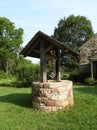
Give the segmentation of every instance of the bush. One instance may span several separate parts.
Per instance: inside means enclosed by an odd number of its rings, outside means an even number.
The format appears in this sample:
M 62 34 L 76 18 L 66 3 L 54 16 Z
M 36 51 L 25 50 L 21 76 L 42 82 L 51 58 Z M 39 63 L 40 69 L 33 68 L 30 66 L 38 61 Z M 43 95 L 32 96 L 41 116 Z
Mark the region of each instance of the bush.
M 3 79 L 1 78 L 6 79 L 8 76 L 8 74 L 3 71 L 0 71 L 0 79 Z
M 18 80 L 15 84 L 14 82 L 14 86 L 18 88 L 26 87 L 24 88 L 29 87 L 32 85 L 28 83 L 30 82 L 28 82 L 23 80 L 22 82 L 22 80 Z
M 85 79 L 90 76 L 90 72 L 84 69 L 79 69 L 81 70 L 76 70 L 72 71 L 69 77 L 69 79 L 77 83 L 80 82 L 80 83 L 84 83 L 84 79 Z
M 87 78 L 83 81 L 87 84 L 85 85 L 95 85 L 97 83 L 96 80 L 90 77 Z
M 5 73 L 4 71 L 0 71 L 0 85 L 3 86 L 12 86 L 17 80 L 17 79 L 14 75 Z
M 31 63 L 32 62 L 25 59 L 19 59 L 18 63 L 17 64 L 16 71 L 15 69 L 14 75 L 5 73 L 4 71 L 0 71 L 0 85 L 3 86 L 7 86 L 22 87 L 27 87 L 31 86 L 32 82 L 35 81 L 39 81 L 40 77 L 40 72 L 39 68 L 40 70 L 39 64 L 35 64 Z
M 39 67 L 40 69 L 39 64 L 32 64 L 31 61 L 25 60 L 27 59 L 21 59 L 23 60 L 19 61 L 17 68 L 17 73 L 16 71 L 18 79 L 18 80 L 17 84 L 22 87 L 29 87 L 31 85 L 32 81 L 39 81 L 40 76 L 39 73 L 40 72 Z
M 61 79 L 63 80 L 67 80 L 70 74 L 69 73 L 65 73 L 61 75 Z

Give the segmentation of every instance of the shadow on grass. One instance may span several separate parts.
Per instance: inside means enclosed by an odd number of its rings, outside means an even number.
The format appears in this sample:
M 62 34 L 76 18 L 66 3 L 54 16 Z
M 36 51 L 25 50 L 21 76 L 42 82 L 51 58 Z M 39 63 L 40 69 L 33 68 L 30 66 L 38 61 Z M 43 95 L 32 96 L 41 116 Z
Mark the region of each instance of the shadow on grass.
M 97 95 L 97 86 L 80 86 L 76 88 L 73 89 L 79 91 L 83 93 L 94 94 L 92 95 Z
M 31 102 L 31 94 L 21 93 L 13 93 L 15 94 L 11 94 L 0 96 L 0 101 L 3 102 L 11 103 L 22 107 L 31 108 L 32 107 Z

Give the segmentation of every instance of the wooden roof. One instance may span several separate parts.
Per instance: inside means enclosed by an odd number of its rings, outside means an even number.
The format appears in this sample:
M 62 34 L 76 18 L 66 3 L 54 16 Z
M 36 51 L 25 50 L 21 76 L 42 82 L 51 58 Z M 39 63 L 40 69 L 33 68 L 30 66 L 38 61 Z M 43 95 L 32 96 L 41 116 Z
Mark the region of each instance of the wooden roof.
M 88 57 L 88 59 L 93 61 L 97 61 L 97 53 L 94 54 Z
M 43 41 L 45 44 L 45 49 L 46 55 L 50 56 L 54 58 L 58 58 L 57 57 L 55 54 L 56 49 L 58 51 L 60 51 L 60 57 L 64 56 L 66 52 L 67 53 L 70 53 L 76 56 L 79 56 L 79 53 L 70 48 L 63 43 L 59 41 L 54 39 L 51 37 L 40 31 L 36 33 L 34 37 L 30 40 L 23 50 L 20 52 L 20 54 L 26 56 L 24 57 L 29 56 L 37 58 L 40 58 L 40 45 Z M 51 54 L 51 50 L 53 50 L 53 54 Z
M 78 50 L 80 50 L 86 47 L 88 46 L 86 45 L 93 47 L 93 44 L 95 46 L 96 45 L 97 47 L 97 32 L 96 35 L 95 33 L 93 37 L 92 37 L 81 46 Z

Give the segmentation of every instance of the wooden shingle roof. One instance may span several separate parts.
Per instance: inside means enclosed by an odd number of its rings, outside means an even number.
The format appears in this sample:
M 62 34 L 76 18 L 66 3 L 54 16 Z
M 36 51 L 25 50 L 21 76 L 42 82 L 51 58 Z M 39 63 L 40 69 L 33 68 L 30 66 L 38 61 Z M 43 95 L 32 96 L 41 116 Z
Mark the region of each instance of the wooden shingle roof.
M 60 57 L 64 56 L 66 52 L 67 53 L 71 53 L 72 55 L 79 56 L 79 53 L 70 48 L 63 43 L 57 40 L 56 40 L 53 38 L 40 31 L 35 34 L 35 35 L 28 43 L 23 49 L 20 53 L 20 55 L 24 55 L 25 57 L 28 56 L 34 57 L 36 58 L 40 58 L 40 46 L 41 42 L 44 42 L 45 44 L 45 51 L 47 55 L 50 55 L 50 51 L 53 50 L 53 54 L 52 57 L 55 57 L 54 52 L 54 51 L 58 50 L 56 51 L 60 51 Z
M 97 47 L 97 32 L 96 34 L 83 44 L 78 50 L 80 50 L 88 46 L 92 47 L 96 45 Z
M 94 54 L 88 57 L 88 59 L 93 61 L 97 61 L 97 53 Z

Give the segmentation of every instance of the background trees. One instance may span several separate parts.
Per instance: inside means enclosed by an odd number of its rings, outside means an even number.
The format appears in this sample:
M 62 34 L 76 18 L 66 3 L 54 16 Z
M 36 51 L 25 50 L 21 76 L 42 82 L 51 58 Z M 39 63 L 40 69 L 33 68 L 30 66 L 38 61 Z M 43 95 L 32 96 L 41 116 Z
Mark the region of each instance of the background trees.
M 4 85 L 9 85 L 9 83 L 13 84 L 13 82 L 19 87 L 27 87 L 32 84 L 30 83 L 34 80 L 39 80 L 39 65 L 37 64 L 32 64 L 32 62 L 26 59 L 24 59 L 24 57 L 19 56 L 19 52 L 21 51 L 21 46 L 23 42 L 23 32 L 24 32 L 22 28 L 18 28 L 18 30 L 15 26 L 15 24 L 8 19 L 4 17 L 0 17 L 0 83 Z
M 0 78 L 4 77 L 4 72 L 6 72 L 5 78 L 6 76 L 7 78 L 9 74 L 15 74 L 18 83 L 19 80 L 21 80 L 23 84 L 24 83 L 30 84 L 32 80 L 39 80 L 39 65 L 37 64 L 33 64 L 29 61 L 19 56 L 19 54 L 23 40 L 23 32 L 24 32 L 22 28 L 18 28 L 18 30 L 15 26 L 15 24 L 8 19 L 3 17 L 0 17 L 0 72 L 1 76 Z M 94 34 L 90 20 L 83 16 L 78 16 L 70 15 L 69 17 L 65 18 L 65 17 L 59 21 L 58 26 L 54 28 L 54 33 L 53 37 L 58 40 L 71 47 L 75 50 L 78 50 L 79 47 L 94 35 Z M 64 56 L 62 60 L 62 68 L 66 68 L 64 70 L 71 71 L 77 68 L 79 65 L 76 59 L 76 58 L 69 54 L 68 54 Z M 61 70 L 63 71 L 63 69 Z
M 78 16 L 70 15 L 69 17 L 65 18 L 65 17 L 59 21 L 58 26 L 54 29 L 54 33 L 53 37 L 62 42 L 65 44 L 66 44 L 76 50 L 77 49 L 84 43 L 94 35 L 93 29 L 91 24 L 90 19 L 89 21 L 86 17 L 82 16 Z
M 25 59 L 22 57 L 20 57 L 18 61 L 18 63 L 17 67 L 16 72 L 18 79 L 18 80 L 20 84 L 20 85 L 24 87 L 24 86 L 27 87 L 31 85 L 32 83 L 32 81 L 39 81 L 40 77 L 40 68 L 39 64 L 32 64 L 30 60 Z
M 23 29 L 21 28 L 16 29 L 14 23 L 12 22 L 8 19 L 4 17 L 0 17 L 0 69 L 1 67 L 3 71 L 4 69 L 4 71 L 9 74 L 10 73 L 13 71 L 18 54 L 19 56 L 19 50 L 20 52 L 21 45 L 23 41 Z
M 79 47 L 84 44 L 87 40 L 91 38 L 94 34 L 91 22 L 86 17 L 82 16 L 78 16 L 70 15 L 69 17 L 65 18 L 65 17 L 59 21 L 58 26 L 54 28 L 54 33 L 53 37 L 58 40 L 62 42 L 68 46 L 74 49 L 74 50 L 78 50 Z M 79 65 L 77 60 L 72 55 L 68 54 L 67 55 L 66 54 L 62 60 L 62 65 L 66 65 L 64 66 L 68 69 L 65 70 L 72 71 L 74 69 L 76 69 Z

